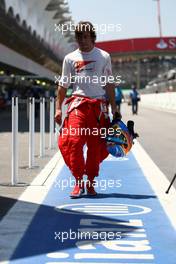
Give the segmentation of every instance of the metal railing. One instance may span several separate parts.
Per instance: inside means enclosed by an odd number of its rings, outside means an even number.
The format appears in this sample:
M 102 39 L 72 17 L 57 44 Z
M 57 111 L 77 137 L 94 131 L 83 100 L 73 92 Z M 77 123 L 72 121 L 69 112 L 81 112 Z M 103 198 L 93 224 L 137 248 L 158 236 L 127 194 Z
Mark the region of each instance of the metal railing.
M 43 97 L 39 99 L 36 99 L 32 97 L 26 100 L 17 98 L 19 97 L 12 97 L 12 159 L 11 182 L 12 186 L 20 184 L 19 183 L 18 171 L 19 165 L 19 145 L 18 132 L 19 134 L 18 127 L 19 111 L 18 106 L 19 108 L 19 102 L 23 104 L 27 102 L 27 112 L 29 111 L 28 115 L 29 119 L 29 153 L 28 168 L 31 169 L 35 167 L 35 104 L 38 103 L 40 104 L 40 153 L 39 157 L 41 158 L 45 157 L 45 102 L 49 103 L 49 149 L 54 149 L 56 141 L 54 117 L 55 101 L 54 97 L 50 97 L 48 101 Z

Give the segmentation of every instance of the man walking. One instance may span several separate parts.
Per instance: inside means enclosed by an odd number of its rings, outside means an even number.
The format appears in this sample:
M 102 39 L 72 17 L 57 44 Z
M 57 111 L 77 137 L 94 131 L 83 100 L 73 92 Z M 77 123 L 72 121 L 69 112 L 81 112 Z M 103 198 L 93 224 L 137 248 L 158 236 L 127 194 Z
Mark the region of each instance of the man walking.
M 115 94 L 115 84 L 107 81 L 108 77 L 112 77 L 111 62 L 109 54 L 102 50 L 95 47 L 96 34 L 93 25 L 89 22 L 81 22 L 76 26 L 75 33 L 75 37 L 79 48 L 66 56 L 64 59 L 62 73 L 58 88 L 58 93 L 56 105 L 55 121 L 60 125 L 62 121 L 62 104 L 65 98 L 67 89 L 72 83 L 73 87 L 73 92 L 72 97 L 68 99 L 66 103 L 68 104 L 67 115 L 64 121 L 58 141 L 58 145 L 66 164 L 75 178 L 75 185 L 73 190 L 70 195 L 72 198 L 79 197 L 84 193 L 84 189 L 83 174 L 87 175 L 88 179 L 86 186 L 87 194 L 95 196 L 97 194 L 94 188 L 94 179 L 99 173 L 99 165 L 108 155 L 105 139 L 100 136 L 100 128 L 108 128 L 110 124 L 108 113 L 107 103 L 104 96 L 107 95 L 112 111 L 112 113 L 118 115 L 116 111 Z M 83 152 L 83 148 L 86 143 L 87 147 L 87 157 L 85 162 Z
M 124 99 L 124 96 L 120 87 L 116 87 L 115 92 L 115 99 L 117 107 L 119 112 L 121 111 L 121 107 L 122 99 Z
M 132 113 L 137 115 L 138 113 L 138 102 L 140 99 L 139 93 L 138 92 L 135 86 L 136 85 L 132 85 L 132 91 L 130 92 L 130 96 L 132 107 Z

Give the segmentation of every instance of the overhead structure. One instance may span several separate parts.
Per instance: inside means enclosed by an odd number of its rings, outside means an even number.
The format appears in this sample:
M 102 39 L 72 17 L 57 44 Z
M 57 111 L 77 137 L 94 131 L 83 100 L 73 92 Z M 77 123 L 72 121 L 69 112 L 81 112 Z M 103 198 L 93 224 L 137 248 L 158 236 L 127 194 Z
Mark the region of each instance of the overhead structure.
M 19 20 L 19 24 L 22 26 L 25 24 L 28 29 L 30 29 L 31 33 L 34 34 L 47 43 L 51 49 L 58 57 L 62 59 L 65 54 L 69 52 L 70 46 L 67 40 L 61 32 L 54 32 L 54 24 L 59 22 L 62 18 L 63 23 L 65 21 L 71 20 L 71 16 L 68 17 L 69 12 L 68 3 L 62 0 L 33 0 L 29 1 L 19 0 L 13 1 L 9 0 L 5 0 L 5 9 L 7 13 L 10 13 Z
M 13 52 L 13 61 L 15 61 L 16 52 L 19 55 L 24 57 L 24 62 L 20 65 L 24 65 L 28 59 L 38 64 L 52 72 L 60 72 L 62 61 L 65 55 L 73 50 L 74 44 L 74 37 L 72 32 L 63 30 L 61 29 L 69 23 L 73 23 L 67 0 L 32 0 L 28 1 L 24 0 L 17 0 L 13 1 L 9 0 L 0 0 L 0 29 L 1 35 L 0 44 L 2 48 L 5 46 Z M 18 68 L 19 67 L 18 63 L 11 65 L 11 59 L 7 53 L 6 60 L 7 65 Z M 9 68 L 1 64 L 5 62 L 1 59 L 0 55 L 0 68 Z M 31 68 L 27 66 L 24 70 Z M 59 28 L 62 30 L 56 30 L 56 27 Z M 36 68 L 36 66 L 32 68 Z

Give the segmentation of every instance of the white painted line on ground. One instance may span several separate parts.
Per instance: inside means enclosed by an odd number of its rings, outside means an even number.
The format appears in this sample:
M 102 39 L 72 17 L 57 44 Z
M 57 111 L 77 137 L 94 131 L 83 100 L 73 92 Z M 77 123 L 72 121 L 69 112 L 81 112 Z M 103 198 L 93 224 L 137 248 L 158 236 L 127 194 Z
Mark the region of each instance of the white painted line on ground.
M 159 200 L 174 228 L 176 229 L 176 209 L 175 205 L 176 199 L 176 191 L 174 187 L 171 188 L 169 194 L 165 193 L 170 183 L 168 179 L 167 178 L 157 166 L 143 148 L 139 143 L 139 142 L 135 141 L 132 151 L 146 178 Z
M 61 155 L 58 151 L 50 161 L 40 173 L 32 182 L 22 194 L 14 205 L 4 217 L 0 223 L 0 249 L 1 253 L 0 255 L 0 259 L 9 259 L 13 253 L 18 244 L 31 222 L 40 205 L 45 198 L 50 188 L 50 186 L 53 182 L 55 178 L 59 173 L 62 168 L 63 164 L 63 158 L 62 160 Z M 45 180 L 43 182 L 42 178 L 44 176 Z M 10 263 L 5 261 L 0 263 Z M 47 180 L 45 179 L 47 174 Z
M 39 174 L 32 182 L 30 185 L 33 186 L 40 186 L 44 185 L 44 184 L 47 180 L 50 175 L 57 164 L 58 160 L 61 159 L 61 155 L 60 152 L 57 152 L 54 156 L 46 165 Z
M 106 259 L 104 258 L 113 259 L 142 259 L 149 260 L 154 259 L 154 258 L 153 254 L 118 254 L 116 253 L 112 254 L 108 253 L 110 254 L 98 253 L 76 253 L 75 255 L 75 259 L 86 259 L 84 258 L 93 259 Z
M 116 205 L 114 206 L 113 207 L 113 208 L 118 209 L 125 209 L 128 207 L 124 205 Z M 91 205 L 85 205 L 85 208 L 96 208 L 97 209 L 97 206 Z M 100 208 L 105 208 L 109 209 L 110 206 L 108 205 L 109 206 L 103 205 L 99 205 L 99 206 L 98 210 Z M 81 208 L 76 208 L 79 209 Z
M 84 232 L 90 231 L 91 232 L 95 231 L 93 230 L 100 231 L 107 231 L 105 232 L 110 231 L 118 231 L 116 230 L 121 231 L 125 231 L 123 232 L 127 231 L 131 231 L 130 232 L 134 230 L 134 227 L 130 228 L 131 227 L 127 228 L 120 227 L 108 228 L 109 227 L 104 228 L 100 228 L 96 227 L 97 228 L 79 228 L 78 231 L 83 231 L 84 229 Z M 146 231 L 143 229 L 138 229 L 134 231 L 136 232 L 140 232 L 141 233 Z M 126 232 L 125 234 L 127 234 Z
M 100 264 L 100 262 L 55 262 L 51 261 L 53 262 L 47 262 L 44 264 Z M 152 263 L 147 262 L 143 263 L 139 262 L 141 263 L 137 262 L 139 263 L 132 263 L 131 262 L 129 263 L 130 262 L 126 263 L 122 262 L 124 263 L 118 262 L 114 262 L 111 264 L 156 264 L 152 262 Z M 101 264 L 109 264 L 109 262 L 101 262 Z

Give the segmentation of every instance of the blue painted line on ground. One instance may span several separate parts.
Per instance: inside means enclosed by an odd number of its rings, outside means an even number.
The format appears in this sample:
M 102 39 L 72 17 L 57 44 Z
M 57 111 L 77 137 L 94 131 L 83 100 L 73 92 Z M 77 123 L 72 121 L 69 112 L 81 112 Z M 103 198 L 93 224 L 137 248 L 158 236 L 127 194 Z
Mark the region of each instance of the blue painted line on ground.
M 39 208 L 31 223 L 20 242 L 13 255 L 10 262 L 15 263 L 120 263 L 172 264 L 176 264 L 176 233 L 170 222 L 159 201 L 144 176 L 142 171 L 132 153 L 127 158 L 118 160 L 113 158 L 109 160 L 104 161 L 101 166 L 100 177 L 97 178 L 98 184 L 97 190 L 99 194 L 94 198 L 85 196 L 80 199 L 70 199 L 69 194 L 72 188 L 68 187 L 61 190 L 59 184 L 68 181 L 71 176 L 65 165 L 61 172 L 57 177 L 44 202 Z M 78 228 L 82 232 L 91 228 L 94 233 L 94 239 L 66 239 L 63 243 L 59 237 L 64 232 L 78 236 Z M 100 238 L 104 231 L 106 236 L 110 232 L 117 237 L 105 241 Z M 105 189 L 105 183 L 110 185 Z M 99 237 L 95 237 L 99 233 Z

